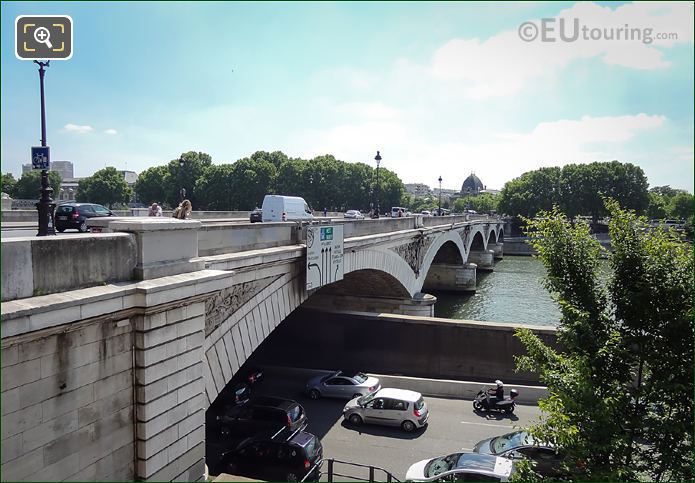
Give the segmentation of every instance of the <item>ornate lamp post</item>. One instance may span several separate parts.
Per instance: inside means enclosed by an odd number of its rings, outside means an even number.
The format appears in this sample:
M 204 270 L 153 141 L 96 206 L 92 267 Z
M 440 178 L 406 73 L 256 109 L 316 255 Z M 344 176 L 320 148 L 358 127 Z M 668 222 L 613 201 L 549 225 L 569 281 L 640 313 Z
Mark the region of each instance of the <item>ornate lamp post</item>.
M 442 178 L 440 175 L 438 179 L 439 183 L 439 192 L 438 211 L 438 216 L 442 216 L 441 205 L 441 192 L 442 188 L 441 186 L 442 182 Z
M 47 169 L 42 169 L 41 176 L 41 194 L 39 202 L 36 205 L 38 212 L 39 223 L 37 236 L 55 235 L 54 218 L 54 210 L 56 205 L 51 198 L 53 190 L 49 185 Z M 45 106 L 44 85 L 45 67 L 49 66 L 50 61 L 42 62 L 35 60 L 33 62 L 39 65 L 41 112 L 41 147 L 47 146 L 46 142 L 46 123 Z
M 186 194 L 186 189 L 182 186 L 179 193 L 180 195 L 180 199 L 181 203 L 185 198 Z M 180 173 L 182 172 L 185 165 L 185 161 L 182 155 L 179 160 L 180 171 L 178 172 Z M 183 185 L 183 180 L 182 183 Z
M 380 193 L 379 174 L 379 170 L 380 162 L 382 159 L 378 150 L 374 159 L 376 160 L 376 214 L 375 218 L 380 218 L 380 204 L 379 199 Z

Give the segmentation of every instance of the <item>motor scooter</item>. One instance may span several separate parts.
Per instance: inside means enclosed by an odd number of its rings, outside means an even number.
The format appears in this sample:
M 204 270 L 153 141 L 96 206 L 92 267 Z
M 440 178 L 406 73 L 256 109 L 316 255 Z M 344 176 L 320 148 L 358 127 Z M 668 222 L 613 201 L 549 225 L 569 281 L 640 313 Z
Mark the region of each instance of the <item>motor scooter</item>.
M 473 402 L 474 411 L 498 411 L 510 414 L 514 412 L 515 406 L 515 399 L 519 394 L 515 388 L 510 391 L 510 396 L 506 396 L 503 400 L 499 401 L 495 398 L 491 398 L 486 388 L 482 388 L 477 394 Z

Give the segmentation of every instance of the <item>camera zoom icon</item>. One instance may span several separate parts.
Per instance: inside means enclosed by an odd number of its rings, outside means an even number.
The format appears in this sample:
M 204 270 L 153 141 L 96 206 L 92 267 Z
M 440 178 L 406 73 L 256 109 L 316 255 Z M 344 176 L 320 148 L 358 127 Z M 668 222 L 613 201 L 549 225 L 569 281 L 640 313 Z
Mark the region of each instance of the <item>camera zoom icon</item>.
M 66 60 L 72 57 L 73 32 L 71 16 L 52 16 L 36 15 L 34 16 L 20 16 L 15 19 L 15 33 L 16 57 L 22 60 L 46 59 L 53 60 Z

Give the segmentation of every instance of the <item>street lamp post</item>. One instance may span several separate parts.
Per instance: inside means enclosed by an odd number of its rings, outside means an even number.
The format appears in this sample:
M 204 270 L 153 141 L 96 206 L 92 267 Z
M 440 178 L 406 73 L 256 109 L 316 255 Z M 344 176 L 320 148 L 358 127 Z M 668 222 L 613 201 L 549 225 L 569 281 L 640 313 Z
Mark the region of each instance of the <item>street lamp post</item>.
M 185 187 L 181 187 L 179 194 L 180 194 L 180 203 L 184 200 L 186 195 L 186 191 Z M 179 162 L 180 169 L 178 173 L 182 173 L 185 163 L 183 157 L 180 157 Z M 183 176 L 181 176 L 181 184 L 183 184 Z
M 53 190 L 49 185 L 48 176 L 48 171 L 42 168 L 41 177 L 40 201 L 36 204 L 38 212 L 39 223 L 37 236 L 55 235 L 54 218 L 54 210 L 56 205 L 51 198 Z M 40 88 L 41 112 L 41 147 L 47 146 L 46 135 L 45 103 L 44 88 L 45 67 L 49 66 L 50 61 L 42 62 L 35 60 L 33 62 L 39 65 Z
M 441 187 L 442 182 L 442 178 L 440 175 L 438 179 L 439 183 L 439 193 L 438 212 L 438 216 L 442 216 L 441 205 L 441 201 L 442 185 Z
M 382 158 L 378 150 L 375 157 L 377 169 L 376 167 L 376 216 L 377 220 L 380 216 L 380 204 L 379 199 L 380 195 L 379 172 L 380 160 L 381 162 Z

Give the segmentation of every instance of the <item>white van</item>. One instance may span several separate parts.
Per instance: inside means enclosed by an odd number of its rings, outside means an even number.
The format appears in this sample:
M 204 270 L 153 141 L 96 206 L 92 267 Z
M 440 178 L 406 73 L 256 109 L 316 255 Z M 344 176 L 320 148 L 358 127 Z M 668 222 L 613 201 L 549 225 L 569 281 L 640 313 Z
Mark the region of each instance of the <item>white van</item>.
M 304 199 L 300 197 L 277 195 L 265 195 L 262 206 L 262 222 L 274 222 L 298 220 L 305 220 L 314 218 L 308 205 Z
M 394 218 L 404 217 L 406 212 L 407 212 L 407 209 L 403 207 L 392 207 L 391 210 L 391 217 Z

